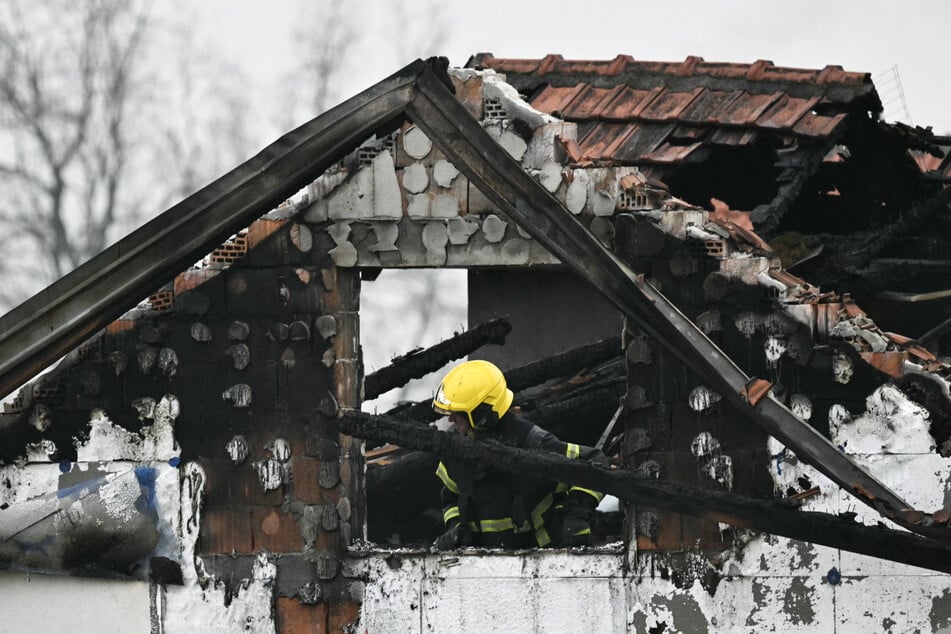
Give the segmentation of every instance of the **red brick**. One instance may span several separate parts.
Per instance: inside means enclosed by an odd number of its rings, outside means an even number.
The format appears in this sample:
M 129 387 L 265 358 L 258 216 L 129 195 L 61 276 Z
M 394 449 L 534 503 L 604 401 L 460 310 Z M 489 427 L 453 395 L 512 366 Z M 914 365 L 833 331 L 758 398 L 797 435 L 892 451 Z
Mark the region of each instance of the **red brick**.
M 204 554 L 229 554 L 233 552 L 244 554 L 253 552 L 254 548 L 251 527 L 251 514 L 249 508 L 233 507 L 232 508 L 208 509 L 202 511 L 199 547 L 199 551 Z
M 324 634 L 329 632 L 327 625 L 328 607 L 326 603 L 320 603 L 316 605 L 304 605 L 297 598 L 278 597 L 276 603 L 276 611 L 275 615 L 277 630 L 283 634 Z
M 256 507 L 251 510 L 251 528 L 253 539 L 253 546 L 255 550 L 266 549 L 271 552 L 278 553 L 295 553 L 303 551 L 304 542 L 296 520 L 293 516 L 277 509 L 265 507 Z
M 302 455 L 297 455 L 292 458 L 292 477 L 291 494 L 294 499 L 305 504 L 319 504 L 323 499 L 323 494 L 318 482 L 320 463 L 316 458 Z
M 267 491 L 263 490 L 253 464 L 254 459 L 250 457 L 240 465 L 235 465 L 228 459 L 202 460 L 201 462 L 206 474 L 206 487 L 205 492 L 206 506 L 212 508 L 236 505 L 251 506 L 280 506 L 283 501 L 283 488 Z
M 360 610 L 360 605 L 351 601 L 340 601 L 331 603 L 328 612 L 328 632 L 336 633 L 344 631 L 345 627 L 353 623 L 359 618 Z

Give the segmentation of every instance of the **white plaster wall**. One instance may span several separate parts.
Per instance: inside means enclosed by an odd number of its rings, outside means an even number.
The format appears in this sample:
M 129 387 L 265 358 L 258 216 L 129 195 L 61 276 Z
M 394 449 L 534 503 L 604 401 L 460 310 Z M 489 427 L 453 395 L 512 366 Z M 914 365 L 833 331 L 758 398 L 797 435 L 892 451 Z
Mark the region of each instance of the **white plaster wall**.
M 715 569 L 721 580 L 712 591 L 689 579 L 678 587 L 672 580 L 674 570 L 682 577 L 702 578 L 714 566 L 699 554 L 687 553 L 687 562 L 672 566 L 664 554 L 639 553 L 631 570 L 625 571 L 623 554 L 543 551 L 520 555 L 470 551 L 463 554 L 400 553 L 371 557 L 360 564 L 369 581 L 362 615 L 361 631 L 376 632 L 639 632 L 832 632 L 837 634 L 951 632 L 951 575 L 779 537 L 739 531 L 732 548 L 723 552 Z M 891 387 L 885 386 L 869 396 L 866 409 L 835 429 L 832 437 L 860 464 L 918 509 L 937 510 L 951 497 L 951 460 L 935 453 L 926 413 Z M 872 525 L 882 518 L 771 439 L 769 469 L 779 492 L 795 485 L 804 475 L 821 493 L 806 500 L 804 510 L 837 514 L 855 512 L 858 520 Z
M 768 538 L 755 546 L 755 567 L 723 577 L 712 595 L 697 582 L 680 589 L 670 580 L 664 565 L 642 554 L 638 572 L 623 573 L 623 555 L 610 553 L 586 554 L 545 551 L 525 555 L 479 554 L 405 554 L 394 557 L 374 556 L 355 565 L 370 578 L 358 630 L 373 633 L 400 632 L 470 632 L 571 633 L 650 632 L 820 632 L 849 633 L 892 632 L 897 633 L 950 631 L 947 608 L 951 590 L 951 577 L 905 566 L 876 575 L 844 577 L 839 585 L 831 585 L 826 578 L 827 568 L 838 561 L 839 551 L 778 538 Z
M 99 634 L 106 631 L 135 633 L 151 631 L 149 583 L 145 582 L 110 580 L 5 572 L 0 575 L 0 631 L 9 634 L 35 634 L 39 632 L 66 631 L 72 634 Z

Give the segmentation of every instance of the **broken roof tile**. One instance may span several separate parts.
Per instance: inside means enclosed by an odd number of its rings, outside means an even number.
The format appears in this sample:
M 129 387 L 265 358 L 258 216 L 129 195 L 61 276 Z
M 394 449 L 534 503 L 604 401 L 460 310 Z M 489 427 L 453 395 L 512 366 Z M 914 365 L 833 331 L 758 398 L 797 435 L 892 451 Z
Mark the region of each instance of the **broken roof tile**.
M 845 113 L 839 113 L 832 116 L 828 116 L 811 113 L 807 113 L 797 122 L 793 128 L 793 132 L 800 135 L 814 137 L 826 137 L 831 135 L 836 128 L 845 118 Z
M 750 144 L 759 136 L 755 130 L 743 129 L 718 128 L 709 138 L 709 142 L 715 145 L 725 145 L 729 146 L 744 145 Z
M 745 126 L 754 125 L 757 119 L 771 106 L 782 97 L 783 93 L 775 91 L 770 93 L 755 94 L 744 91 L 739 91 L 727 111 L 721 116 L 720 123 L 727 125 L 741 125 Z
M 677 145 L 665 142 L 652 151 L 642 155 L 642 160 L 658 163 L 678 163 L 683 161 L 691 154 L 702 146 L 702 143 L 698 142 L 688 145 Z
M 760 127 L 788 130 L 793 128 L 797 122 L 813 108 L 819 101 L 819 97 L 805 98 L 792 97 L 787 94 L 779 99 L 758 118 L 756 124 Z
M 740 93 L 733 91 L 704 90 L 682 113 L 680 119 L 687 122 L 696 122 L 719 123 L 722 118 L 730 113 L 732 109 L 732 103 L 740 97 Z
M 795 145 L 796 138 L 827 138 L 836 132 L 849 112 L 881 111 L 881 102 L 867 73 L 847 72 L 836 66 L 814 69 L 778 67 L 768 60 L 758 60 L 750 64 L 709 62 L 693 55 L 682 61 L 639 61 L 628 55 L 619 55 L 612 60 L 567 60 L 557 54 L 538 59 L 504 59 L 485 53 L 474 56 L 468 66 L 494 69 L 505 74 L 509 82 L 527 96 L 533 108 L 579 123 L 579 137 L 588 136 L 587 141 L 578 142 L 588 156 L 600 161 L 625 164 L 659 163 L 672 165 L 699 157 L 692 143 L 734 146 L 746 146 L 770 135 L 784 147 Z M 612 129 L 625 135 L 625 142 L 612 144 L 592 132 L 606 132 L 599 124 L 622 122 L 641 124 L 636 128 Z M 645 125 L 649 123 L 679 123 L 672 136 L 661 138 L 658 130 Z M 813 111 L 822 102 L 822 113 Z
M 650 120 L 670 122 L 679 120 L 683 112 L 706 90 L 699 87 L 689 92 L 679 92 L 665 91 L 659 94 L 644 107 L 639 117 Z

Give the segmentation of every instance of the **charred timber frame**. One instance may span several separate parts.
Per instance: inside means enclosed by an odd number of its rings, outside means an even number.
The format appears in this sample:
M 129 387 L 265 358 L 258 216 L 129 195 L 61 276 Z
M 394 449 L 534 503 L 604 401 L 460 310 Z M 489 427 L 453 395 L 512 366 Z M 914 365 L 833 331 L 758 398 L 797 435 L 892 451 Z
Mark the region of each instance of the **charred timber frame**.
M 0 318 L 0 393 L 6 395 L 115 318 L 236 231 L 307 184 L 373 132 L 409 117 L 501 211 L 606 297 L 626 315 L 718 390 L 740 413 L 791 448 L 801 458 L 880 513 L 911 530 L 951 544 L 951 530 L 931 524 L 931 516 L 918 512 L 834 447 L 822 434 L 799 420 L 770 394 L 748 399 L 746 386 L 765 382 L 751 379 L 655 288 L 633 272 L 508 155 L 452 95 L 445 57 L 427 61 L 417 60 L 386 79 L 277 140 L 253 158 L 186 199 Z
M 443 367 L 449 362 L 467 355 L 488 343 L 502 345 L 511 329 L 511 324 L 506 317 L 500 317 L 485 322 L 464 332 L 440 342 L 428 348 L 408 353 L 396 359 L 391 364 L 365 377 L 364 396 L 365 400 L 371 400 L 391 390 L 402 386 L 411 380 L 420 378 Z
M 947 573 L 951 571 L 951 547 L 901 530 L 866 526 L 847 519 L 825 513 L 800 511 L 781 501 L 749 498 L 728 492 L 690 487 L 663 482 L 626 470 L 608 470 L 548 452 L 519 449 L 492 442 L 475 441 L 458 434 L 442 432 L 431 428 L 404 423 L 389 417 L 350 412 L 340 419 L 340 430 L 366 439 L 391 443 L 436 454 L 440 458 L 450 457 L 472 461 L 499 471 L 540 479 L 569 482 L 611 494 L 633 503 L 809 542 Z
M 799 457 L 884 516 L 913 531 L 951 544 L 951 531 L 942 526 L 932 526 L 928 515 L 907 513 L 913 507 L 847 457 L 817 430 L 802 422 L 768 392 L 754 399 L 747 397 L 747 386 L 766 382 L 749 377 L 651 284 L 633 271 L 594 237 L 553 195 L 526 173 L 445 90 L 443 82 L 430 72 L 420 76 L 413 102 L 407 106 L 407 115 L 421 128 L 460 170 L 495 205 L 573 271 L 596 288 L 623 313 L 709 383 L 746 418 L 780 440 Z M 905 520 L 905 514 L 916 521 Z

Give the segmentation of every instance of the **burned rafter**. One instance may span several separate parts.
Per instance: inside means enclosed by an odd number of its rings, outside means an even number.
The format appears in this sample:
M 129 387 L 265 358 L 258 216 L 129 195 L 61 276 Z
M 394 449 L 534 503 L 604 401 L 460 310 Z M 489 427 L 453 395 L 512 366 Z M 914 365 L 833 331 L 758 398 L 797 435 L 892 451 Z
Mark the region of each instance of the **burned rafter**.
M 537 360 L 510 370 L 505 373 L 509 388 L 516 392 L 554 378 L 567 376 L 575 373 L 584 368 L 592 367 L 620 354 L 621 350 L 620 337 L 611 337 Z
M 393 389 L 403 386 L 412 379 L 417 379 L 441 368 L 452 361 L 468 355 L 486 344 L 503 345 L 512 327 L 507 317 L 500 317 L 485 322 L 427 348 L 414 350 L 394 359 L 391 364 L 365 377 L 364 398 L 370 400 Z
M 799 459 L 814 467 L 868 505 L 909 530 L 951 543 L 951 531 L 946 527 L 930 526 L 917 517 L 909 519 L 905 510 L 912 506 L 840 451 L 824 435 L 802 421 L 772 395 L 751 400 L 748 386 L 766 382 L 747 375 L 663 294 L 625 264 L 585 228 L 556 198 L 523 170 L 502 147 L 493 141 L 458 101 L 447 97 L 445 88 L 435 76 L 423 74 L 417 79 L 415 95 L 406 113 L 490 201 L 554 255 L 606 297 L 628 317 L 687 366 L 701 376 L 737 408 L 737 412 L 795 451 Z
M 780 183 L 775 197 L 767 204 L 758 206 L 750 213 L 758 234 L 767 239 L 774 235 L 788 210 L 798 199 L 803 188 L 816 173 L 822 164 L 824 157 L 835 143 L 831 141 L 820 147 L 805 149 L 798 151 L 803 160 L 797 161 L 796 169 L 791 170 L 792 176 L 788 181 Z M 781 160 L 776 166 L 784 167 Z
M 904 531 L 862 525 L 845 518 L 824 513 L 800 511 L 792 506 L 801 503 L 749 498 L 724 491 L 701 489 L 662 482 L 625 470 L 608 470 L 550 453 L 517 449 L 496 443 L 473 441 L 462 436 L 404 423 L 389 417 L 350 412 L 340 419 L 341 430 L 354 436 L 393 443 L 433 453 L 441 458 L 448 457 L 479 462 L 482 466 L 503 472 L 556 481 L 565 481 L 609 493 L 632 503 L 841 549 L 943 572 L 951 572 L 951 547 Z
M 861 232 L 846 236 L 822 236 L 821 241 L 833 247 L 830 252 L 838 254 L 835 258 L 825 261 L 823 267 L 809 276 L 818 284 L 842 286 L 844 279 L 854 283 L 849 286 L 856 293 L 865 288 L 873 289 L 897 282 L 921 271 L 924 265 L 910 260 L 905 264 L 888 261 L 876 263 L 874 259 L 898 240 L 916 229 L 939 213 L 946 212 L 951 201 L 951 188 L 946 188 L 926 200 L 917 202 L 901 214 L 899 219 L 882 229 Z
M 534 394 L 528 392 L 523 396 L 520 392 L 554 379 L 564 379 L 567 388 L 571 377 L 582 371 L 619 356 L 621 347 L 619 337 L 611 337 L 555 354 L 506 371 L 505 375 L 509 388 L 516 392 L 516 405 L 530 405 L 530 409 L 544 405 L 540 398 L 542 393 Z M 405 420 L 429 423 L 438 419 L 439 415 L 432 411 L 430 398 L 419 402 L 401 404 L 388 411 L 385 415 L 396 416 Z M 615 377 L 624 376 L 624 369 L 613 368 L 612 373 Z M 570 390 L 560 389 L 562 393 L 581 386 L 585 381 L 576 381 Z M 544 392 L 548 396 L 551 389 Z

